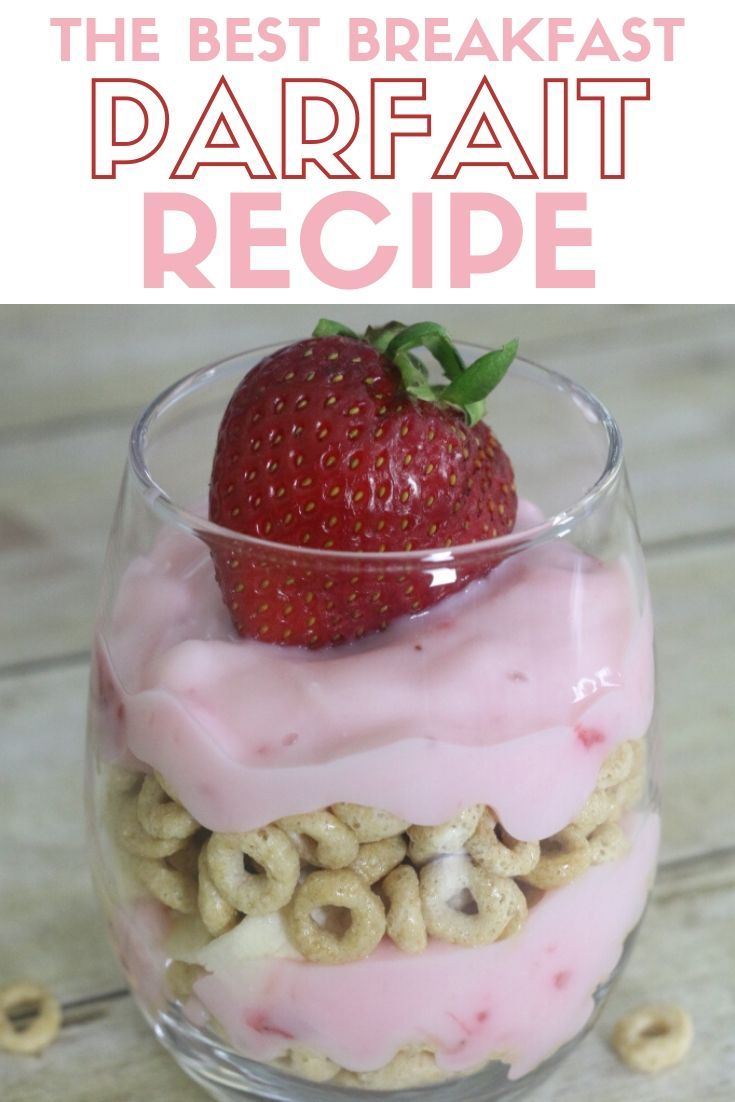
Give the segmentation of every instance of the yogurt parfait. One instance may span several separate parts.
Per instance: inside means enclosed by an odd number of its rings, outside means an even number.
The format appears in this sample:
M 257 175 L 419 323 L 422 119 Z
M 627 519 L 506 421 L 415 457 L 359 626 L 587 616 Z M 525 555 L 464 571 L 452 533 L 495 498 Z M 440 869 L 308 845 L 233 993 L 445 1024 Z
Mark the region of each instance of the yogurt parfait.
M 455 345 L 439 325 L 393 323 L 358 334 L 323 320 L 310 338 L 234 358 L 196 373 L 157 398 L 136 424 L 110 546 L 95 639 L 89 714 L 88 807 L 97 889 L 122 966 L 142 1010 L 174 1058 L 216 1098 L 343 1099 L 382 1091 L 404 1099 L 486 1100 L 506 1097 L 540 1079 L 591 1025 L 643 914 L 655 870 L 659 830 L 653 714 L 654 678 L 650 603 L 617 426 L 600 402 L 570 380 L 518 359 L 515 340 L 493 351 Z

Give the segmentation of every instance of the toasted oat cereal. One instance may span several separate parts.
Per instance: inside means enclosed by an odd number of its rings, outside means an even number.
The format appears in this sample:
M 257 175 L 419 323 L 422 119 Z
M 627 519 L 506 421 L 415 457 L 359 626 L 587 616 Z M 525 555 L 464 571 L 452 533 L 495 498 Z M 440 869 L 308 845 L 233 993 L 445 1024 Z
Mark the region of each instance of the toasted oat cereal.
M 331 811 L 347 825 L 351 828 L 360 843 L 376 842 L 404 832 L 409 827 L 409 823 L 386 811 L 368 806 L 344 802 L 332 805 Z
M 289 1050 L 286 1055 L 279 1063 L 287 1070 L 313 1082 L 320 1083 L 332 1080 L 340 1069 L 338 1065 L 328 1057 L 315 1051 L 302 1047 L 296 1047 Z
M 388 902 L 386 919 L 388 935 L 398 948 L 407 953 L 420 953 L 427 947 L 426 926 L 422 911 L 418 873 L 411 865 L 398 865 L 383 879 L 381 886 L 381 892 Z
M 137 797 L 124 797 L 117 806 L 115 820 L 115 830 L 117 838 L 122 848 L 135 857 L 154 860 L 169 856 L 184 846 L 184 839 L 176 838 L 157 838 L 149 834 L 140 823 L 137 811 Z
M 238 919 L 238 912 L 221 894 L 216 887 L 209 872 L 206 847 L 203 847 L 199 853 L 198 864 L 198 906 L 201 919 L 208 932 L 214 937 L 221 935 L 234 927 Z
M 144 780 L 137 799 L 137 812 L 139 820 L 145 831 L 155 838 L 168 839 L 187 839 L 199 829 L 199 824 L 179 802 L 171 798 L 153 775 L 147 775 Z
M 618 823 L 609 820 L 597 827 L 589 836 L 588 841 L 590 848 L 591 861 L 593 865 L 597 865 L 617 860 L 624 856 L 631 847 L 627 836 Z
M 342 1070 L 334 1081 L 336 1086 L 367 1088 L 379 1091 L 389 1091 L 426 1086 L 438 1083 L 448 1078 L 447 1072 L 437 1066 L 433 1050 L 428 1046 L 415 1045 L 401 1049 L 391 1061 L 383 1067 L 373 1071 L 356 1073 Z
M 198 965 L 179 960 L 171 960 L 167 966 L 165 975 L 168 988 L 173 998 L 183 1002 L 189 998 L 192 992 L 194 982 L 201 976 L 206 974 L 204 969 Z
M 485 809 L 483 805 L 479 804 L 466 807 L 450 820 L 436 826 L 410 826 L 408 830 L 409 840 L 409 857 L 414 864 L 420 865 L 440 855 L 447 854 L 459 854 L 464 852 L 466 844 L 475 831 Z
M 517 840 L 502 830 L 495 815 L 490 808 L 485 808 L 475 831 L 466 844 L 466 850 L 475 862 L 490 872 L 500 876 L 514 877 L 529 873 L 537 864 L 540 857 L 540 847 L 538 841 L 524 842 Z
M 300 872 L 300 863 L 297 851 L 285 832 L 278 827 L 270 825 L 259 829 L 244 833 L 213 833 L 206 846 L 207 865 L 211 878 L 219 892 L 231 906 L 245 914 L 263 915 L 277 911 L 291 900 Z M 249 872 L 244 866 L 243 856 L 251 859 L 262 871 Z
M 304 837 L 311 844 L 304 847 L 303 855 L 308 863 L 328 868 L 342 868 L 350 865 L 357 856 L 359 843 L 355 834 L 342 820 L 328 811 L 319 811 L 286 817 L 278 821 L 278 826 L 289 834 L 293 834 Z
M 586 871 L 591 863 L 590 846 L 583 832 L 577 826 L 570 826 L 541 842 L 541 857 L 535 868 L 523 877 L 525 881 L 535 887 L 545 890 L 559 888 L 575 879 Z
M 578 828 L 585 836 L 589 835 L 592 831 L 610 818 L 615 809 L 615 801 L 608 790 L 596 788 L 590 795 L 582 808 L 571 822 L 570 826 Z
M 41 1052 L 55 1040 L 61 1028 L 62 1014 L 58 1001 L 48 989 L 28 981 L 18 981 L 0 989 L 0 1048 L 13 1053 L 29 1055 Z
M 626 779 L 634 768 L 635 754 L 631 741 L 626 741 L 616 746 L 604 760 L 600 769 L 596 786 L 601 789 L 607 789 L 613 787 Z
M 422 868 L 420 875 L 421 902 L 428 932 L 431 936 L 460 945 L 473 946 L 488 944 L 497 940 L 506 928 L 515 910 L 525 907 L 525 900 L 519 888 L 512 879 L 498 877 L 477 866 L 466 856 L 447 856 L 432 862 Z
M 185 914 L 194 914 L 197 909 L 197 885 L 195 880 L 184 872 L 171 867 L 166 859 L 132 858 L 132 866 L 135 874 L 156 899 L 177 912 Z
M 361 876 L 349 869 L 336 870 L 320 870 L 310 873 L 296 891 L 285 915 L 290 938 L 295 947 L 309 960 L 327 963 L 340 963 L 362 959 L 370 954 L 383 937 L 386 927 L 384 907 L 381 901 Z M 349 911 L 349 923 L 345 929 L 338 919 L 341 911 Z M 329 909 L 337 909 L 337 921 L 333 924 L 329 920 Z M 323 925 L 317 920 L 320 913 L 326 918 Z
M 672 1005 L 643 1005 L 629 1012 L 615 1024 L 612 1036 L 613 1048 L 626 1065 L 636 1071 L 651 1073 L 666 1069 L 680 1062 L 689 1051 L 693 1038 L 693 1028 L 690 1016 L 680 1007 Z
M 367 881 L 371 885 L 380 880 L 399 864 L 405 857 L 407 848 L 405 840 L 401 834 L 379 841 L 360 845 L 357 857 L 352 863 L 350 867 Z

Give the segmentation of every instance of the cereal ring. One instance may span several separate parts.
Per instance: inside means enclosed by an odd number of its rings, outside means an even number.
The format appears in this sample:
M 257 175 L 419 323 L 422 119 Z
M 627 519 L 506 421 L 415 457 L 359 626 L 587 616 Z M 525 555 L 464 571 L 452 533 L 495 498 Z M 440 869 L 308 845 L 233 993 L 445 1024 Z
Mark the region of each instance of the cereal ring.
M 321 1083 L 333 1079 L 339 1070 L 339 1066 L 327 1056 L 310 1049 L 299 1047 L 289 1050 L 284 1058 L 279 1062 L 289 1071 L 313 1082 Z
M 546 893 L 543 889 L 534 886 L 521 880 L 518 884 L 526 902 L 526 906 L 528 911 L 532 910 L 544 897 Z
M 617 823 L 610 821 L 599 825 L 588 837 L 588 842 L 590 847 L 591 863 L 595 865 L 606 863 L 620 859 L 627 853 L 630 847 L 628 839 L 624 832 Z
M 202 838 L 195 835 L 188 839 L 181 849 L 177 851 L 166 859 L 169 866 L 185 874 L 191 878 L 196 879 L 198 875 L 198 860 L 202 845 Z
M 681 1008 L 671 1005 L 646 1005 L 631 1011 L 616 1023 L 612 1036 L 613 1048 L 626 1065 L 634 1070 L 642 1072 L 656 1072 L 673 1066 L 682 1060 L 690 1049 L 693 1037 L 693 1028 L 690 1016 Z
M 186 1001 L 191 995 L 194 983 L 197 979 L 206 974 L 205 969 L 198 965 L 179 960 L 173 960 L 167 965 L 165 975 L 168 988 L 173 998 L 182 1002 Z
M 645 737 L 641 737 L 630 741 L 630 743 L 633 753 L 633 764 L 631 770 L 631 775 L 637 773 L 645 771 L 647 760 L 647 746 Z
M 306 844 L 303 850 L 303 854 L 308 863 L 329 868 L 342 868 L 351 864 L 357 856 L 359 845 L 354 832 L 339 819 L 328 811 L 319 811 L 286 817 L 278 821 L 278 826 L 290 834 L 305 836 Z
M 513 904 L 511 914 L 508 922 L 497 940 L 505 940 L 516 935 L 524 926 L 528 917 L 529 904 L 524 893 L 519 886 L 519 893 L 513 897 Z
M 500 876 L 515 877 L 529 872 L 537 865 L 540 855 L 540 847 L 538 842 L 522 842 L 517 840 L 503 830 L 491 809 L 485 808 L 474 833 L 466 845 L 467 852 L 475 862 L 490 872 Z
M 406 821 L 384 810 L 358 804 L 342 802 L 332 805 L 331 810 L 338 818 L 351 828 L 360 843 L 376 842 L 405 832 L 410 824 Z
M 645 790 L 645 771 L 633 771 L 627 779 L 609 791 L 614 802 L 615 810 L 620 813 L 631 808 L 640 802 Z
M 495 876 L 476 866 L 467 856 L 447 856 L 423 867 L 420 874 L 420 886 L 422 906 L 428 934 L 452 943 L 468 946 L 484 945 L 496 941 L 507 927 L 515 909 L 525 907 L 520 890 L 513 880 Z
M 433 1050 L 425 1046 L 410 1046 L 400 1050 L 390 1062 L 377 1070 L 357 1073 L 345 1071 L 340 1072 L 335 1081 L 336 1085 L 347 1087 L 367 1088 L 378 1091 L 391 1091 L 429 1086 L 441 1082 L 448 1077 L 447 1072 L 437 1065 Z M 463 1074 L 463 1072 L 453 1072 L 452 1077 Z
M 185 840 L 176 838 L 161 839 L 151 836 L 140 823 L 137 812 L 137 799 L 125 798 L 120 805 L 117 812 L 116 833 L 120 845 L 129 853 L 136 857 L 148 859 L 161 859 L 171 855 L 183 846 Z
M 586 836 L 611 816 L 615 808 L 615 801 L 608 791 L 595 789 L 590 795 L 582 808 L 569 825 L 577 828 Z
M 418 875 L 413 867 L 408 865 L 399 865 L 386 876 L 381 885 L 381 890 L 388 902 L 386 925 L 388 935 L 400 950 L 409 953 L 420 953 L 427 947 L 426 926 L 421 907 L 421 900 Z
M 635 756 L 631 742 L 627 741 L 616 746 L 604 760 L 598 776 L 597 787 L 601 789 L 607 789 L 615 786 L 627 778 L 630 774 L 633 768 Z
M 199 854 L 198 861 L 198 904 L 201 920 L 208 931 L 214 938 L 234 927 L 238 917 L 238 912 L 218 891 L 210 875 L 208 865 L 206 847 L 203 847 Z
M 384 907 L 380 899 L 371 890 L 363 878 L 351 870 L 321 870 L 310 873 L 296 891 L 285 916 L 290 937 L 295 946 L 308 960 L 329 963 L 341 963 L 358 960 L 368 956 L 383 938 L 386 926 Z M 350 911 L 350 923 L 345 930 L 319 925 L 312 913 L 321 908 L 340 908 Z
M 143 779 L 143 775 L 139 772 L 132 771 L 121 766 L 113 765 L 108 768 L 108 790 L 114 794 L 126 794 L 138 789 Z
M 27 981 L 19 981 L 0 989 L 0 1048 L 13 1053 L 28 1055 L 41 1052 L 55 1040 L 61 1028 L 62 1014 L 58 1001 L 47 989 Z
M 146 832 L 156 838 L 167 839 L 187 839 L 199 829 L 199 824 L 180 803 L 171 799 L 153 775 L 147 775 L 137 797 L 137 812 L 140 823 Z
M 135 874 L 155 898 L 177 912 L 185 914 L 194 914 L 197 909 L 197 885 L 194 879 L 182 872 L 169 866 L 164 859 L 134 858 L 132 863 Z
M 574 880 L 589 868 L 591 861 L 590 846 L 584 834 L 575 826 L 570 826 L 541 842 L 541 855 L 538 865 L 522 878 L 533 886 L 546 890 L 560 887 Z
M 371 885 L 385 876 L 393 869 L 402 862 L 406 854 L 407 845 L 404 839 L 400 834 L 377 842 L 360 844 L 357 857 L 351 864 L 351 869 L 356 872 Z
M 210 876 L 219 892 L 231 906 L 246 914 L 264 915 L 277 911 L 290 900 L 299 878 L 300 863 L 297 851 L 285 832 L 272 824 L 259 829 L 244 833 L 213 833 L 207 844 L 207 863 Z M 249 872 L 245 866 L 243 855 L 259 866 L 261 871 Z
M 409 857 L 414 864 L 420 865 L 440 855 L 462 853 L 468 840 L 474 832 L 484 811 L 484 806 L 478 804 L 466 808 L 453 818 L 437 826 L 410 826 L 408 832 L 410 841 L 409 848 Z

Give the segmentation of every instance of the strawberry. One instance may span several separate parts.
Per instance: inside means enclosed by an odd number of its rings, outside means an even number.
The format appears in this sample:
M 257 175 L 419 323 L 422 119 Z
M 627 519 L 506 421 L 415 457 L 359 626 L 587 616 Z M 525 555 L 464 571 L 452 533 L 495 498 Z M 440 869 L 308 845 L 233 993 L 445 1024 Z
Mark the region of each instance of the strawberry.
M 444 330 L 430 322 L 408 327 L 394 323 L 360 337 L 336 323 L 321 321 L 311 338 L 283 348 L 260 362 L 236 387 L 219 428 L 210 487 L 210 519 L 221 526 L 267 542 L 253 545 L 223 540 L 212 547 L 218 583 L 238 633 L 266 641 L 315 647 L 346 642 L 382 628 L 399 616 L 420 612 L 491 568 L 487 555 L 453 560 L 454 579 L 441 586 L 424 558 L 395 559 L 391 553 L 457 547 L 505 534 L 513 528 L 517 505 L 512 464 L 482 417 L 484 396 L 499 381 L 516 353 L 516 340 L 466 367 Z M 411 350 L 422 345 L 439 360 L 450 382 L 432 387 L 423 364 Z M 337 554 L 312 555 L 316 552 L 377 552 L 386 557 L 351 560 Z

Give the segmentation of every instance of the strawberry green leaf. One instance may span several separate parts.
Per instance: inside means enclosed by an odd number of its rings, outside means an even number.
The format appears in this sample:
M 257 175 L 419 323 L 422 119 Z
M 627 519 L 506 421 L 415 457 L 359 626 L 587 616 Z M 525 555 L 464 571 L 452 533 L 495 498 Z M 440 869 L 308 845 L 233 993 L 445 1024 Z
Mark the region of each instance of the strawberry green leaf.
M 433 392 L 427 383 L 426 370 L 424 366 L 417 358 L 410 355 L 410 353 L 403 352 L 395 356 L 393 361 L 399 370 L 405 389 L 416 397 L 424 396 L 417 393 L 417 388 L 422 391 L 426 390 L 430 392 L 430 400 L 435 400 Z
M 464 371 L 464 363 L 445 329 L 434 322 L 421 322 L 404 328 L 396 334 L 385 350 L 386 357 L 395 361 L 398 354 L 420 347 L 426 348 L 439 363 L 450 380 L 457 378 Z
M 516 355 L 518 347 L 518 339 L 513 339 L 500 349 L 484 354 L 466 368 L 464 372 L 450 383 L 442 393 L 442 400 L 466 410 L 471 404 L 482 402 L 502 379 Z
M 319 338 L 337 335 L 346 336 L 357 339 L 357 334 L 350 328 L 338 322 L 333 321 L 329 319 L 321 318 L 312 333 L 313 337 Z
M 379 351 L 384 353 L 395 336 L 406 328 L 401 322 L 393 321 L 379 327 L 368 326 L 365 332 L 364 339 Z

